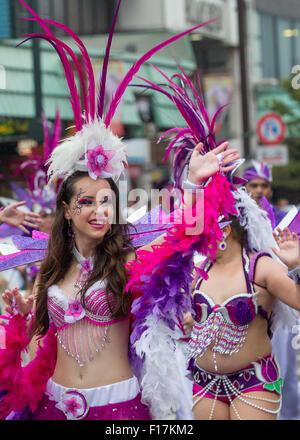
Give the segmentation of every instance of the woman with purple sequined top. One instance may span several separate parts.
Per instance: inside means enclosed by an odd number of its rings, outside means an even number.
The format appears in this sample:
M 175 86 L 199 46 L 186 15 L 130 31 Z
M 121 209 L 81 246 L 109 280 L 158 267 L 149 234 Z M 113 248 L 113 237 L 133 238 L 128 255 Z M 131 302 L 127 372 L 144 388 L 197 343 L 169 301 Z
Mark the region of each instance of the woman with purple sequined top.
M 223 239 L 219 244 L 219 249 L 214 260 L 206 259 L 200 267 L 208 274 L 208 278 L 194 276 L 192 297 L 194 316 L 194 325 L 189 343 L 189 368 L 194 379 L 193 394 L 193 408 L 196 419 L 217 419 L 221 420 L 244 419 L 276 419 L 280 409 L 282 380 L 276 360 L 272 354 L 271 336 L 272 312 L 275 302 L 279 300 L 300 311 L 300 286 L 288 276 L 286 267 L 291 270 L 300 266 L 299 242 L 296 234 L 292 234 L 288 229 L 274 233 L 274 245 L 269 252 L 274 252 L 273 256 L 281 261 L 276 261 L 268 252 L 257 252 L 249 246 L 249 220 L 247 224 L 246 212 L 260 215 L 262 220 L 264 215 L 247 194 L 240 190 L 235 196 L 238 205 L 243 206 L 241 217 L 231 215 L 229 220 L 222 225 Z
M 194 258 L 206 258 L 199 268 L 194 266 L 194 279 L 182 289 L 188 299 L 192 298 L 190 306 L 194 320 L 194 324 L 188 346 L 188 369 L 194 381 L 192 398 L 195 419 L 275 419 L 280 409 L 280 394 L 282 382 L 277 364 L 272 353 L 271 332 L 280 325 L 292 325 L 297 323 L 297 311 L 300 307 L 299 270 L 300 259 L 298 237 L 287 229 L 273 235 L 272 224 L 266 212 L 260 208 L 243 187 L 247 180 L 234 174 L 245 159 L 233 160 L 234 168 L 229 172 L 222 173 L 227 180 L 234 201 L 230 211 L 220 210 L 218 218 L 219 231 L 214 230 L 214 237 L 218 236 L 219 246 L 192 248 Z M 185 120 L 186 126 L 169 129 L 160 137 L 169 136 L 165 159 L 173 151 L 174 188 L 181 190 L 191 189 L 192 193 L 209 186 L 213 179 L 199 181 L 196 171 L 189 166 L 188 162 L 196 144 L 201 142 L 203 146 L 200 154 L 216 151 L 219 145 L 215 133 L 216 120 L 226 106 L 221 107 L 213 116 L 207 112 L 201 90 L 200 78 L 192 80 L 179 65 L 180 72 L 170 77 L 157 67 L 153 66 L 161 77 L 160 83 L 141 78 L 144 87 L 166 96 Z M 172 294 L 178 285 L 170 263 L 160 268 L 160 274 L 165 273 L 168 277 L 169 290 Z M 184 249 L 183 262 L 177 260 L 177 277 L 189 270 L 189 250 Z M 219 188 L 212 201 L 216 203 L 224 196 Z M 152 285 L 163 285 L 161 277 L 158 283 L 153 275 Z M 224 159 L 223 154 L 216 154 L 221 166 Z M 293 269 L 293 274 L 288 274 L 288 269 Z M 208 215 L 205 206 L 204 217 Z

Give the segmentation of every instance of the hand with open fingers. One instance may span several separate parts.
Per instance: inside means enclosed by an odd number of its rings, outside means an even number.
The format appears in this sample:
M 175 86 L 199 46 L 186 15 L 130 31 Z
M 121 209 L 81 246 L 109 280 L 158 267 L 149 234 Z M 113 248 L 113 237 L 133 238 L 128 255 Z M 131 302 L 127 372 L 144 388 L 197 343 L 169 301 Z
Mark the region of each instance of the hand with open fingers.
M 271 248 L 281 261 L 287 266 L 289 270 L 292 270 L 300 265 L 300 254 L 299 241 L 298 237 L 296 233 L 292 233 L 288 228 L 284 228 L 284 231 L 277 227 L 278 235 L 274 230 L 273 235 L 275 240 L 278 246 L 279 250 L 274 247 Z
M 18 228 L 27 234 L 31 234 L 27 227 L 38 229 L 39 227 L 40 218 L 39 214 L 31 212 L 32 211 L 25 212 L 17 208 L 24 205 L 25 205 L 27 201 L 23 201 L 11 204 L 5 208 L 0 212 L 0 220 L 2 223 L 6 223 L 10 225 Z
M 240 158 L 239 154 L 237 149 L 228 149 L 229 143 L 224 141 L 223 143 L 210 152 L 203 154 L 203 143 L 199 143 L 194 149 L 190 159 L 189 166 L 188 180 L 195 184 L 201 184 L 203 180 L 204 180 L 220 172 L 225 173 L 233 170 L 235 165 L 231 163 Z
M 12 315 L 19 313 L 23 316 L 27 315 L 32 310 L 34 299 L 31 294 L 26 300 L 23 296 L 19 291 L 17 287 L 11 290 L 6 289 L 2 295 L 2 300 L 8 305 L 5 309 L 6 312 Z

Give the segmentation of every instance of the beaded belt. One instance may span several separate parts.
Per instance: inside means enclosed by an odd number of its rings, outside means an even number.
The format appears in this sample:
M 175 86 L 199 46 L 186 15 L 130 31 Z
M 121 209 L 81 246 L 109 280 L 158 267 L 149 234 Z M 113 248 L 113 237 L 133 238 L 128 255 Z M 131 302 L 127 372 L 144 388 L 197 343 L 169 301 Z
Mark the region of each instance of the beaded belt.
M 278 364 L 273 356 L 266 356 L 251 364 L 243 369 L 230 374 L 216 374 L 203 370 L 195 363 L 191 366 L 194 382 L 202 388 L 194 397 L 198 397 L 194 401 L 194 406 L 208 393 L 214 396 L 214 400 L 221 398 L 225 398 L 233 406 L 233 399 L 238 398 L 249 405 L 269 413 L 276 414 L 280 412 L 280 404 L 278 409 L 274 410 L 264 408 L 248 400 L 251 397 L 244 398 L 243 393 L 252 388 L 261 385 L 267 391 L 275 391 L 280 396 L 283 380 L 280 376 Z M 255 399 L 275 403 L 281 403 L 281 396 L 278 400 L 274 400 L 252 396 L 251 399 Z

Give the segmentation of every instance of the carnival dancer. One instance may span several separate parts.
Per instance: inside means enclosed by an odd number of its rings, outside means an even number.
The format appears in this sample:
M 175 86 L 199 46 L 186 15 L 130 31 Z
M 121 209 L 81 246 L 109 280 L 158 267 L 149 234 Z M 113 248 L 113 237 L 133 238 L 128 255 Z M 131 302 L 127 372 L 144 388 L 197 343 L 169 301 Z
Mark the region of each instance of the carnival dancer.
M 48 253 L 42 264 L 35 289 L 36 304 L 32 332 L 42 335 L 47 334 L 43 342 L 50 362 L 42 373 L 51 376 L 47 383 L 47 392 L 32 415 L 33 419 L 89 418 L 94 419 L 149 419 L 148 408 L 141 403 L 138 381 L 132 372 L 128 357 L 129 319 L 131 299 L 129 294 L 124 294 L 126 283 L 126 275 L 125 264 L 136 257 L 126 235 L 126 225 L 120 225 L 119 198 L 117 188 L 112 178 L 102 178 L 94 179 L 86 172 L 76 170 L 76 166 L 84 167 L 82 163 L 73 163 L 73 173 L 63 183 L 57 198 L 56 217 L 49 243 Z M 18 313 L 12 320 L 24 320 L 32 310 L 33 298 L 25 299 L 15 290 L 5 292 L 3 298 L 8 304 L 7 312 L 13 313 L 15 303 Z M 49 338 L 52 333 L 57 331 L 57 358 L 54 347 L 49 347 Z M 228 149 L 225 155 L 231 156 L 234 151 Z M 114 211 L 113 197 L 116 197 L 116 211 Z M 226 144 L 219 147 L 220 153 L 226 148 Z M 2 409 L 6 402 L 6 395 L 2 402 Z M 113 171 L 120 172 L 122 165 Z M 110 142 L 110 152 L 115 147 Z M 115 214 L 117 223 L 112 223 Z M 206 157 L 199 156 L 204 162 Z M 33 389 L 37 383 L 32 382 Z M 38 355 L 34 361 L 40 360 Z M 3 376 L 0 380 L 3 384 Z M 33 394 L 37 391 L 32 389 Z
M 294 329 L 290 326 L 286 325 L 276 329 L 272 338 L 272 343 L 273 353 L 275 353 L 280 366 L 281 374 L 284 380 L 282 391 L 282 404 L 279 419 L 299 419 L 300 415 L 300 398 L 298 390 L 298 361 L 297 350 L 293 345 L 293 341 L 295 337 Z M 253 165 L 244 171 L 243 176 L 248 182 L 244 185 L 256 202 L 260 204 L 262 208 L 266 210 L 271 221 L 273 229 L 286 217 L 286 212 L 281 210 L 277 207 L 269 203 L 272 196 L 272 184 L 273 180 L 272 173 L 272 168 L 263 162 L 252 161 Z
M 267 215 L 243 188 L 239 189 L 231 186 L 235 209 L 229 216 L 225 214 L 219 219 L 223 234 L 217 252 L 200 252 L 208 257 L 196 272 L 192 291 L 193 312 L 195 323 L 189 344 L 189 367 L 194 379 L 194 413 L 196 419 L 275 419 L 280 410 L 282 380 L 276 360 L 272 355 L 271 332 L 284 317 L 292 326 L 294 316 L 285 304 L 299 310 L 300 306 L 299 285 L 289 278 L 284 266 L 271 257 L 276 255 L 288 268 L 298 274 L 300 259 L 298 237 L 287 229 L 273 236 L 271 223 Z M 174 175 L 175 185 L 180 188 L 191 188 L 195 191 L 207 185 L 207 181 L 201 181 L 188 164 L 192 149 L 197 142 L 203 142 L 203 153 L 215 150 L 214 124 L 221 108 L 210 122 L 201 97 L 184 71 L 170 79 L 156 68 L 168 82 L 159 85 L 144 79 L 145 85 L 140 85 L 164 94 L 173 102 L 187 122 L 187 128 L 175 128 L 168 131 L 174 135 L 167 150 L 167 155 L 174 149 Z M 245 183 L 244 179 L 235 177 L 232 172 L 227 176 L 230 182 Z M 170 267 L 165 264 L 159 269 L 160 274 L 169 274 Z M 141 313 L 138 333 L 145 324 Z M 149 282 L 158 285 L 154 277 L 149 276 Z M 139 348 L 140 341 L 137 337 L 133 344 Z M 169 280 L 170 292 L 175 288 Z M 190 290 L 186 285 L 186 296 Z M 175 79 L 181 80 L 179 86 Z M 236 168 L 242 163 L 237 161 Z M 148 347 L 142 349 L 147 352 Z
M 127 226 L 121 219 L 117 182 L 127 162 L 125 149 L 120 139 L 111 133 L 110 124 L 121 97 L 132 77 L 143 63 L 161 48 L 191 31 L 191 29 L 173 37 L 149 51 L 134 64 L 124 78 L 104 115 L 105 78 L 112 35 L 120 2 L 118 4 L 105 55 L 99 96 L 96 96 L 93 70 L 85 47 L 79 39 L 70 29 L 49 20 L 42 20 L 24 1 L 20 0 L 42 27 L 46 34 L 28 36 L 43 38 L 50 42 L 57 51 L 63 63 L 70 91 L 76 129 L 76 134 L 63 142 L 52 152 L 48 172 L 49 182 L 56 178 L 63 179 L 56 201 L 56 213 L 46 256 L 41 266 L 34 289 L 35 306 L 33 310 L 33 297 L 25 299 L 15 290 L 5 292 L 4 297 L 11 317 L 6 327 L 6 347 L 0 351 L 0 386 L 3 396 L 0 405 L 1 418 L 62 419 L 150 419 L 149 409 L 141 400 L 140 386 L 129 362 L 128 349 L 132 295 L 125 290 L 127 279 L 126 264 L 137 256 L 128 239 Z M 197 173 L 204 178 L 220 171 L 217 154 L 224 154 L 222 171 L 226 172 L 234 167 L 229 163 L 238 156 L 236 150 L 228 149 L 228 144 L 223 144 L 215 151 L 204 156 L 200 155 L 198 145 L 190 162 L 198 169 Z M 24 368 L 20 367 L 19 354 L 27 346 L 31 335 L 41 335 L 42 339 L 36 357 Z M 79 62 L 77 57 L 68 46 L 52 34 L 49 24 L 62 28 L 75 40 L 84 59 L 84 63 Z M 215 225 L 215 213 L 221 211 L 222 198 L 210 206 L 210 232 Z M 82 109 L 74 79 L 73 65 L 78 72 L 81 83 L 84 104 Z M 88 80 L 88 91 L 83 70 L 84 65 Z M 154 387 L 152 394 L 155 401 L 157 394 Z M 68 59 L 67 54 L 72 58 L 72 66 Z M 35 249 L 40 250 L 39 242 Z

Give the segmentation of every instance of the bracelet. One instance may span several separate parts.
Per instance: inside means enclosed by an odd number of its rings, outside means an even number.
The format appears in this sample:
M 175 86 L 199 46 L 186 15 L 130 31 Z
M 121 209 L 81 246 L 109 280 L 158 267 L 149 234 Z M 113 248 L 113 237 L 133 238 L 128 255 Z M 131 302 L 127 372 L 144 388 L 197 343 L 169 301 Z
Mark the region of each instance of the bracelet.
M 300 266 L 299 266 L 294 269 L 288 271 L 288 277 L 292 279 L 296 282 L 296 284 L 300 285 Z
M 187 179 L 185 179 L 182 183 L 182 189 L 190 189 L 195 190 L 204 188 L 202 184 L 195 184 L 191 182 Z

